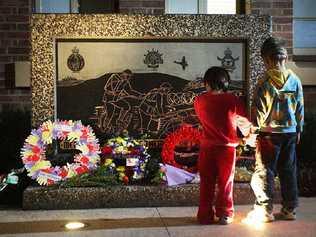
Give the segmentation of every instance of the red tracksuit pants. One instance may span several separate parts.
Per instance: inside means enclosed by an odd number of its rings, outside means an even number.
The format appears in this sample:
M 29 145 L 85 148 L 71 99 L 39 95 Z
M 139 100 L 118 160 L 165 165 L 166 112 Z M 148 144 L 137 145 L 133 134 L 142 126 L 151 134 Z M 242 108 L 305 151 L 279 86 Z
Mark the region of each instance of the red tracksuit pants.
M 201 147 L 200 151 L 199 160 L 200 184 L 200 202 L 197 216 L 198 220 L 201 224 L 210 224 L 214 219 L 215 214 L 217 217 L 226 216 L 232 217 L 234 212 L 233 205 L 233 185 L 235 165 L 236 156 L 235 155 L 235 148 L 227 146 L 214 146 L 206 148 Z M 215 197 L 215 188 L 217 182 L 217 195 L 216 200 L 214 203 Z M 215 204 L 215 211 L 213 206 Z

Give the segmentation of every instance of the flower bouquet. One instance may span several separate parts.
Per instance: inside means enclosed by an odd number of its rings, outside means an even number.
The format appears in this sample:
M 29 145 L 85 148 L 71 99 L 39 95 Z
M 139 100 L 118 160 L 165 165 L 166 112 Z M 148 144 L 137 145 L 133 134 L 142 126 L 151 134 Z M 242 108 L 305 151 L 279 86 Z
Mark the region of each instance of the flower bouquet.
M 147 152 L 147 147 L 141 142 L 131 138 L 127 136 L 125 137 L 120 137 L 120 136 L 108 140 L 101 150 L 102 164 L 106 166 L 114 172 L 117 172 L 119 180 L 126 184 L 130 184 L 140 180 L 144 178 L 145 168 L 147 163 L 150 156 Z

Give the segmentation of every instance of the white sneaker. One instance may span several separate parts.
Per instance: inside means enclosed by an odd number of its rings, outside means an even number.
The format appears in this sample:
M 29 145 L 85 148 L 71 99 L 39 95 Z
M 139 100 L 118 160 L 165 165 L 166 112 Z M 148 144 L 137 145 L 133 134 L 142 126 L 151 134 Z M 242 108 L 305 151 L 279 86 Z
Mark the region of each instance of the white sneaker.
M 233 221 L 233 217 L 225 216 L 221 217 L 219 219 L 219 224 L 222 225 L 227 225 L 232 223 Z

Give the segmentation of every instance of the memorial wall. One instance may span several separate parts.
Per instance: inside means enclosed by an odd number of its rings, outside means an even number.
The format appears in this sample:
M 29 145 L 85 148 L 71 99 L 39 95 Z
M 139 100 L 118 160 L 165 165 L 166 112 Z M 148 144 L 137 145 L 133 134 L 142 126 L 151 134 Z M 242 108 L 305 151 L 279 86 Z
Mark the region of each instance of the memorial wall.
M 180 124 L 184 123 L 197 124 L 192 105 L 195 96 L 203 91 L 203 84 L 201 80 L 205 71 L 212 66 L 223 66 L 229 71 L 232 81 L 229 90 L 234 93 L 245 97 L 249 106 L 256 81 L 263 74 L 263 64 L 260 54 L 260 46 L 265 39 L 270 36 L 270 25 L 269 17 L 249 15 L 164 15 L 160 16 L 144 15 L 90 15 L 38 14 L 32 16 L 32 104 L 33 126 L 49 119 L 81 120 L 104 133 L 116 133 L 125 129 L 137 135 L 147 133 L 157 138 L 162 138 Z

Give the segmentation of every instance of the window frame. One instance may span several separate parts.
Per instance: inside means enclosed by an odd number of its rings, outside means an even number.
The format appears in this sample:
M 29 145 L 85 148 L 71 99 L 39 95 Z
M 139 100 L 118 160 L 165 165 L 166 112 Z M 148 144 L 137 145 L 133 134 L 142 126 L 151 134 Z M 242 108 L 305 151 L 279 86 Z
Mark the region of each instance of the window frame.
M 292 56 L 293 61 L 308 62 L 315 62 L 316 60 L 316 46 L 314 47 L 296 47 L 295 42 L 296 36 L 300 34 L 299 33 L 295 31 L 295 21 L 299 21 L 304 22 L 313 21 L 316 27 L 316 16 L 310 15 L 306 9 L 300 9 L 296 14 L 294 10 L 296 4 L 293 0 L 293 18 L 292 22 L 293 28 L 292 26 L 293 52 L 293 58 Z
M 197 6 L 198 12 L 192 14 L 208 14 L 207 11 L 207 6 L 208 0 L 194 0 L 197 2 Z M 245 14 L 246 12 L 246 1 L 248 0 L 236 0 L 236 13 L 234 14 Z M 165 0 L 165 14 L 182 14 L 180 13 L 172 13 L 168 12 L 170 8 L 170 2 L 173 0 Z

